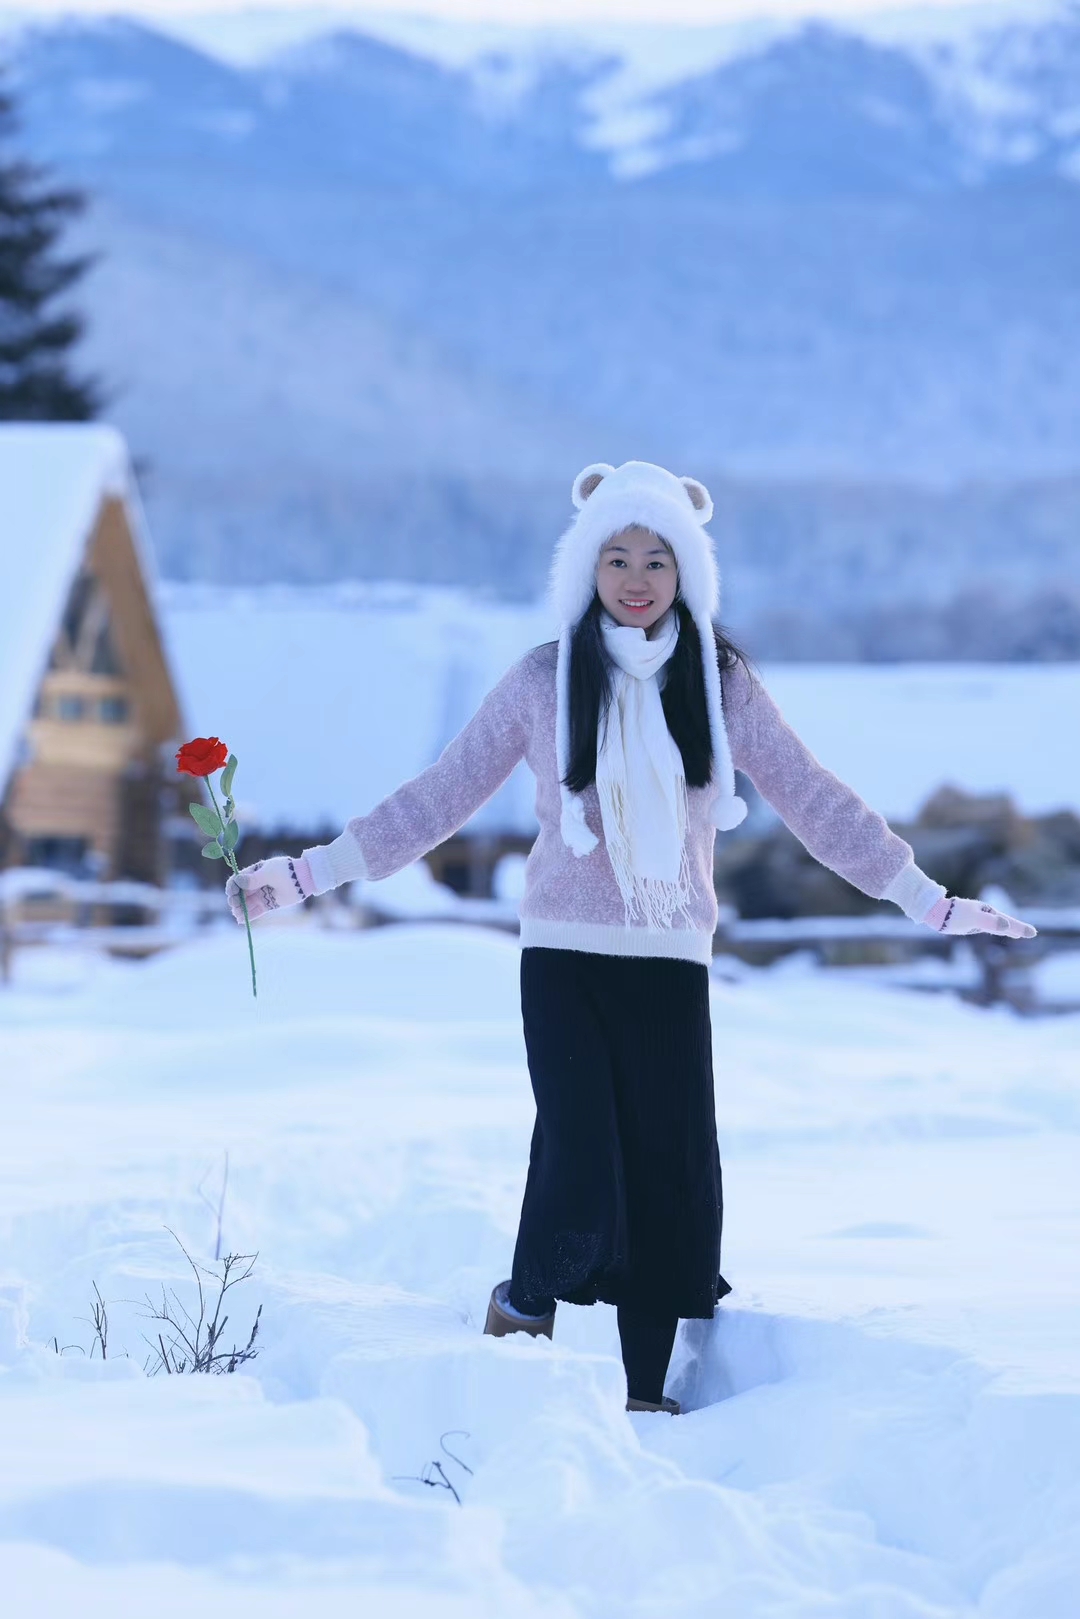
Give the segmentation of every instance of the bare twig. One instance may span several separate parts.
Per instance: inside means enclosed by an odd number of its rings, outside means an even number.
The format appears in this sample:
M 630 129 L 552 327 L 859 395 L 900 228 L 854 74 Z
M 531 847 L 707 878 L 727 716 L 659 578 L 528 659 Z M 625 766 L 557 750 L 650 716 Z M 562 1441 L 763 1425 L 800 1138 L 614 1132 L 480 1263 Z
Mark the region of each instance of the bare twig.
M 429 1487 L 446 1489 L 453 1495 L 456 1502 L 461 1505 L 461 1498 L 456 1488 L 446 1474 L 441 1462 L 436 1459 L 427 1464 L 421 1475 L 393 1475 L 394 1480 L 402 1481 L 419 1482 Z M 471 1436 L 464 1430 L 448 1430 L 440 1437 L 440 1446 L 447 1458 L 455 1463 L 472 1477 L 473 1470 L 446 1447 L 445 1440 L 448 1435 L 454 1433 L 462 1434 L 466 1438 Z M 431 1477 L 432 1473 L 436 1473 L 439 1477 Z
M 85 1321 L 93 1327 L 94 1335 L 89 1355 L 92 1360 L 95 1348 L 99 1348 L 103 1362 L 107 1357 L 108 1332 L 109 1328 L 107 1307 L 95 1281 L 92 1282 L 94 1297 L 91 1307 L 91 1318 L 77 1318 Z
M 227 1149 L 224 1154 L 224 1161 L 220 1195 L 216 1205 L 206 1194 L 203 1189 L 206 1180 L 211 1172 L 208 1168 L 197 1188 L 197 1193 L 204 1203 L 216 1217 L 216 1228 L 214 1258 L 217 1263 L 221 1258 L 223 1216 L 228 1182 L 229 1166 L 229 1154 Z
M 262 1305 L 260 1304 L 257 1311 L 255 1320 L 247 1344 L 244 1349 L 238 1353 L 234 1351 L 225 1370 L 230 1373 L 234 1371 L 237 1365 L 250 1358 L 257 1352 L 253 1348 L 258 1330 L 261 1317 Z
M 228 1254 L 218 1261 L 219 1271 L 197 1265 L 172 1228 L 167 1227 L 194 1273 L 199 1308 L 193 1316 L 174 1291 L 162 1288 L 160 1305 L 146 1295 L 147 1318 L 162 1324 L 156 1335 L 156 1345 L 146 1338 L 153 1352 L 146 1366 L 147 1372 L 229 1374 L 258 1354 L 256 1343 L 262 1308 L 260 1304 L 246 1344 L 225 1349 L 223 1341 L 229 1315 L 223 1312 L 227 1293 L 251 1276 L 258 1255 Z M 208 1277 L 217 1289 L 209 1297 L 202 1278 Z
M 449 1430 L 440 1437 L 440 1446 L 447 1457 L 461 1467 L 472 1477 L 474 1471 L 458 1457 L 451 1452 L 445 1444 L 446 1437 L 450 1434 L 460 1434 L 465 1438 L 471 1437 L 468 1431 L 462 1430 Z
M 102 1360 L 107 1359 L 108 1321 L 107 1308 L 95 1281 L 93 1285 L 95 1300 L 92 1306 L 92 1322 L 95 1334 L 95 1341 L 100 1347 Z M 92 1359 L 93 1351 L 93 1345 L 90 1353 Z

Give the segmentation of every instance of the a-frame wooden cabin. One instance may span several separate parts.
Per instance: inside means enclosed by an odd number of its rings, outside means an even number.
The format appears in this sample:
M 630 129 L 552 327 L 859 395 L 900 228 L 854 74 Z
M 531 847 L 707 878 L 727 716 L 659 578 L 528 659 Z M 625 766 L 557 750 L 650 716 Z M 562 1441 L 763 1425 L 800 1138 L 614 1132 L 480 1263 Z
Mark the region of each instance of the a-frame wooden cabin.
M 4 424 L 0 426 L 0 865 L 55 867 L 76 874 L 163 881 L 166 866 L 165 823 L 187 796 L 171 759 L 182 730 L 178 698 L 162 644 L 140 507 L 124 441 L 114 429 L 96 424 Z

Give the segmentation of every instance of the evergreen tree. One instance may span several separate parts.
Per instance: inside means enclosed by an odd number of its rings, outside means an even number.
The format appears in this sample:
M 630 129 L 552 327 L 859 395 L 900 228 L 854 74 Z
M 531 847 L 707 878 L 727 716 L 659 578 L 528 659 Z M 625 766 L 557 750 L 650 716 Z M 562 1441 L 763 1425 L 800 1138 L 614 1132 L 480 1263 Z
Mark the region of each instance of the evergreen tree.
M 76 283 L 94 260 L 94 255 L 64 258 L 55 251 L 66 221 L 82 211 L 86 200 L 79 191 L 50 187 L 45 171 L 23 160 L 0 157 L 0 420 L 87 420 L 96 415 L 104 400 L 95 378 L 75 376 L 69 368 L 69 352 L 83 334 L 83 318 L 69 309 L 54 309 L 54 301 Z M 0 151 L 11 138 L 17 125 L 11 100 L 0 87 Z

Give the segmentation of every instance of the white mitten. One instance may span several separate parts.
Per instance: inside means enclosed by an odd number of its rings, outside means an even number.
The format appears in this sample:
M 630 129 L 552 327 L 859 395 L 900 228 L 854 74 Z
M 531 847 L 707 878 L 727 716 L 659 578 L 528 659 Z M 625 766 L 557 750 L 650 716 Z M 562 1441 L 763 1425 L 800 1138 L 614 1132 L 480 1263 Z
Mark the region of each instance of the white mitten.
M 946 896 L 938 900 L 923 919 L 923 923 L 941 933 L 952 935 L 968 935 L 983 932 L 992 933 L 1003 938 L 1030 938 L 1037 935 L 1034 927 L 997 910 L 988 904 L 971 899 Z
M 254 920 L 268 912 L 298 904 L 315 893 L 315 886 L 307 860 L 303 857 L 296 858 L 279 855 L 253 864 L 230 876 L 225 886 L 226 897 L 232 914 L 238 923 L 244 923 L 244 913 L 239 891 L 244 890 L 249 920 Z

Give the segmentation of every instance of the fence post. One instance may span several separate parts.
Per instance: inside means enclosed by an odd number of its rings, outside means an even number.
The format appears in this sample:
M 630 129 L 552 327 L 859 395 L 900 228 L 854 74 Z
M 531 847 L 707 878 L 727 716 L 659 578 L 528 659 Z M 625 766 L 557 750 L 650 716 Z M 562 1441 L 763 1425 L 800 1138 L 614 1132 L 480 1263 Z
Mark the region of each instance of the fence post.
M 0 983 L 6 986 L 10 983 L 14 945 L 13 932 L 10 922 L 9 900 L 6 893 L 0 892 Z

